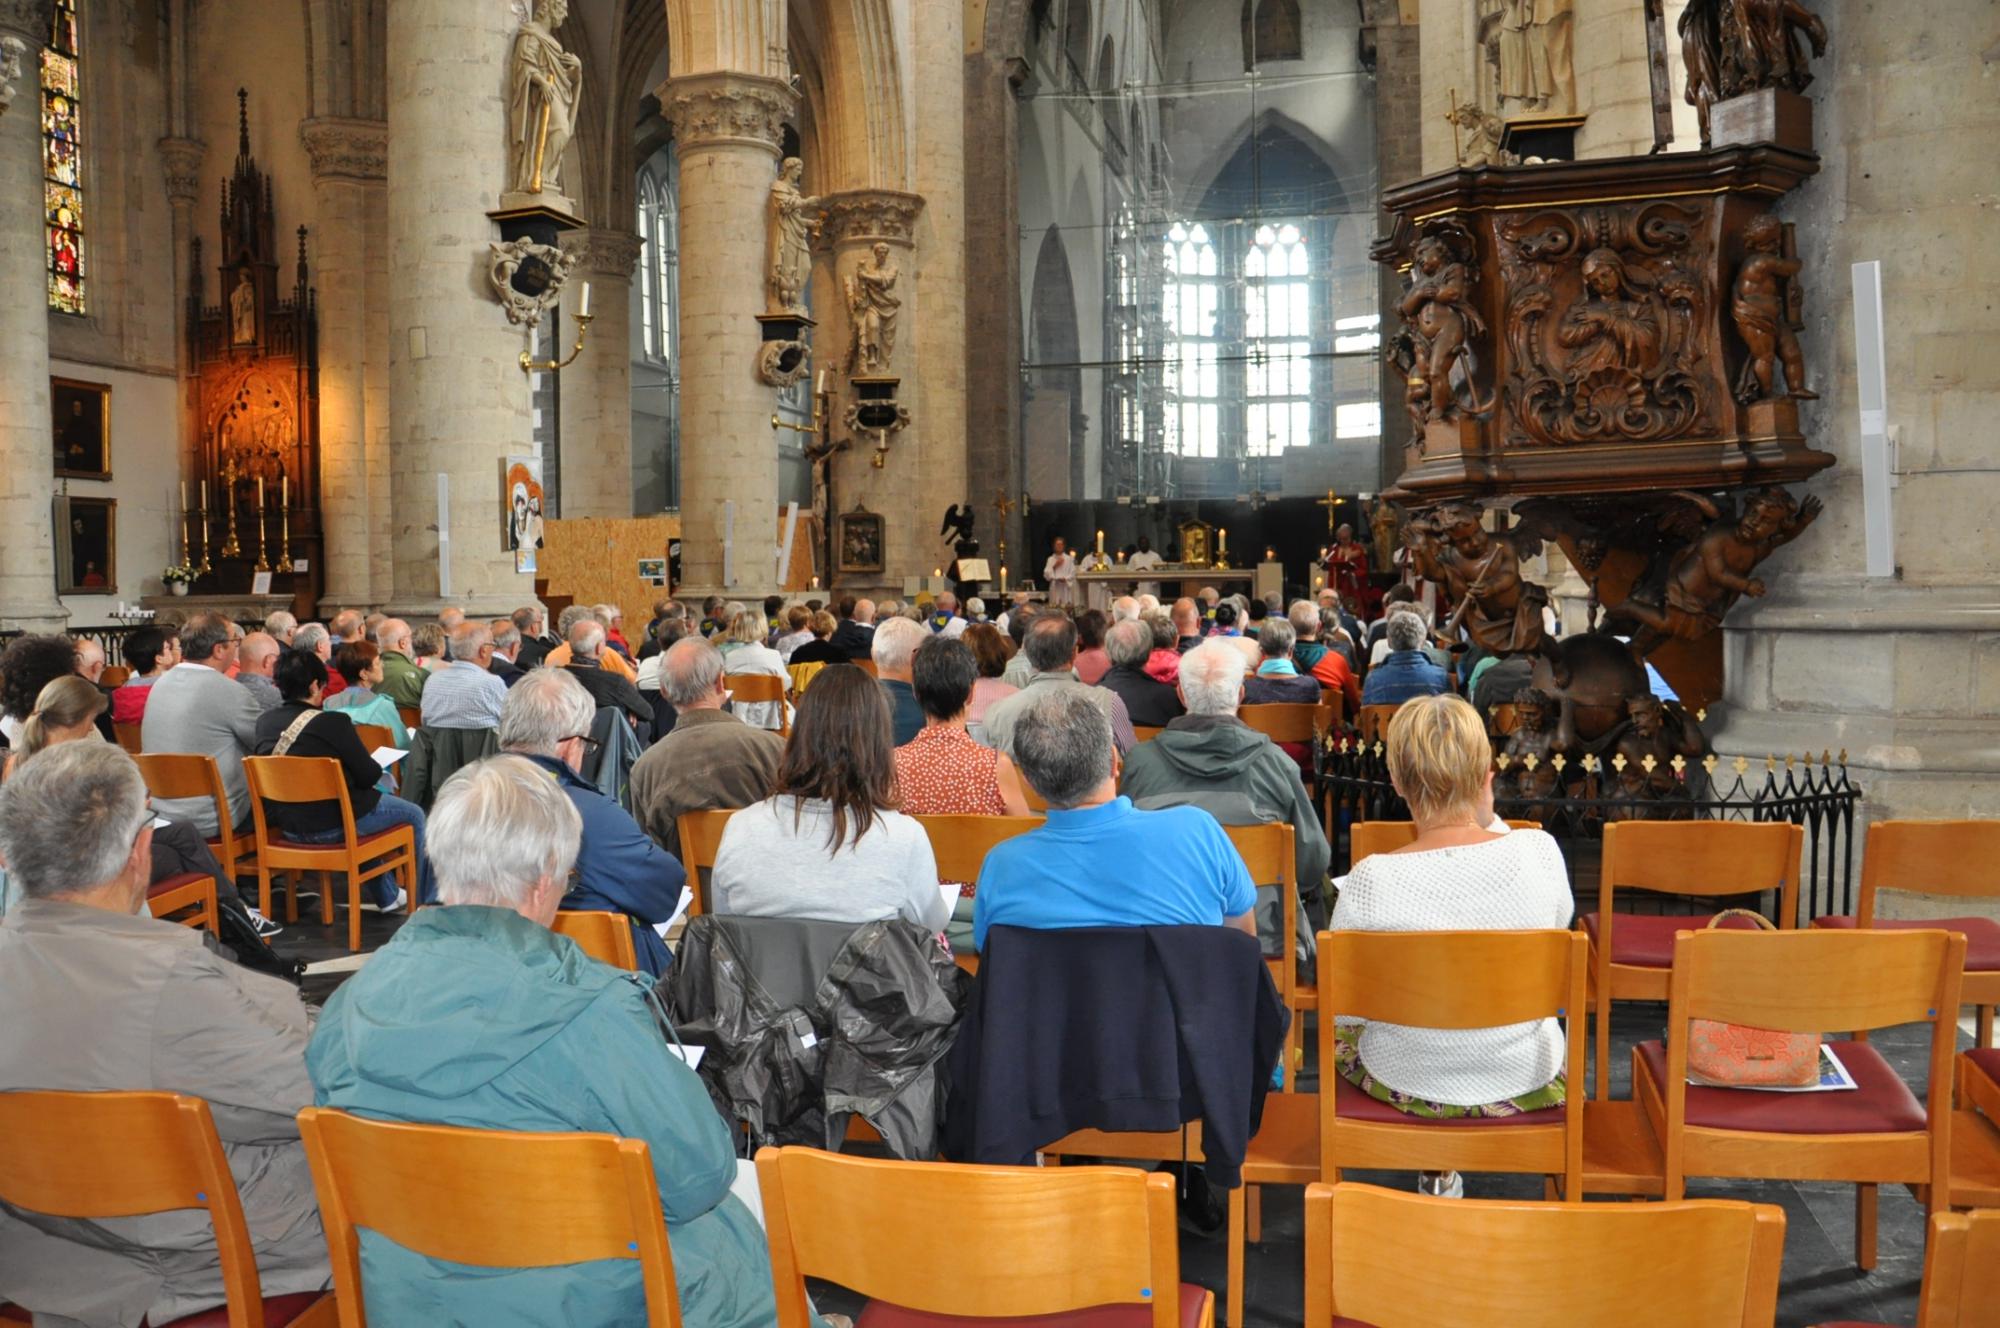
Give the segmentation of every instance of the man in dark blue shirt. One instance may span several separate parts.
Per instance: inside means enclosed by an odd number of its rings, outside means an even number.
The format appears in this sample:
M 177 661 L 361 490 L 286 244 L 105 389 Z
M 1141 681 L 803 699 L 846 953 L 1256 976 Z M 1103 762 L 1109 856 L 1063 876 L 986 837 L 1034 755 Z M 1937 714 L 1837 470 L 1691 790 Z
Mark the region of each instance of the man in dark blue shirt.
M 1387 639 L 1391 652 L 1369 672 L 1362 694 L 1362 705 L 1399 704 L 1412 698 L 1440 694 L 1449 689 L 1445 671 L 1429 659 L 1423 650 L 1427 631 L 1421 616 L 1411 611 L 1393 611 L 1387 625 Z

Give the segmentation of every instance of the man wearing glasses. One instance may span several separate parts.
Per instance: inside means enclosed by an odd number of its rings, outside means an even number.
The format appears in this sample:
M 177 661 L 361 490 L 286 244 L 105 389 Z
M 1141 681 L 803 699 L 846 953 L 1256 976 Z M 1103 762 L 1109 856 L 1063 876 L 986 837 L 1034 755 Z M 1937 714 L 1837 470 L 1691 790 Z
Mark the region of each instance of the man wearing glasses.
M 580 777 L 584 759 L 597 744 L 588 735 L 597 708 L 593 697 L 569 670 L 542 668 L 528 672 L 506 695 L 499 722 L 498 740 L 502 751 L 524 757 L 549 774 L 568 795 L 582 819 L 582 838 L 563 909 L 618 912 L 630 920 L 640 969 L 658 978 L 673 961 L 660 930 L 680 913 L 687 875 L 680 861 L 657 846 L 622 807 Z

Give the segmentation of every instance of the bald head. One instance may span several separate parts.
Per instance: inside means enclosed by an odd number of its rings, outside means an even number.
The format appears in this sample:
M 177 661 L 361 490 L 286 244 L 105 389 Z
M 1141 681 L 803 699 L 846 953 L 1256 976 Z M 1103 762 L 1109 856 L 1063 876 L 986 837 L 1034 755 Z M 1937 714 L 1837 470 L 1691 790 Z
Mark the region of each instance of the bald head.
M 873 601 L 864 599 L 856 601 L 853 614 L 853 621 L 860 625 L 868 625 L 873 623 L 877 606 Z
M 411 630 L 407 622 L 396 618 L 387 618 L 377 625 L 375 632 L 376 641 L 380 649 L 386 651 L 394 650 L 406 655 L 410 654 Z
M 1199 635 L 1201 616 L 1200 608 L 1194 598 L 1183 596 L 1174 602 L 1171 613 L 1172 620 L 1177 632 L 1181 636 L 1194 636 Z
M 239 649 L 239 673 L 271 677 L 282 647 L 275 637 L 265 631 L 255 631 L 246 635 Z

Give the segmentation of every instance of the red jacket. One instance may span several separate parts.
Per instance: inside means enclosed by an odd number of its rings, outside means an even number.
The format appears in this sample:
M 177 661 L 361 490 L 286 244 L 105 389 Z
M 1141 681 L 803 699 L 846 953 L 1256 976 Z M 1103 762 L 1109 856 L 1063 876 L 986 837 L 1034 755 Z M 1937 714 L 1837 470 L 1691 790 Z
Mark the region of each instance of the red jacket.
M 151 680 L 140 680 L 134 679 L 112 690 L 109 714 L 113 724 L 140 724 L 151 692 Z

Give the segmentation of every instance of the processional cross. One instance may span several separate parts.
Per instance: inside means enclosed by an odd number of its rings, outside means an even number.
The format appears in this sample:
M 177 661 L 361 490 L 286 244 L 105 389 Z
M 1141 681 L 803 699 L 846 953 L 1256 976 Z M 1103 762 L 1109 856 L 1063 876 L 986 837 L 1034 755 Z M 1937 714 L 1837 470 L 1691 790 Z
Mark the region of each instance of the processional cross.
M 1328 532 L 1331 536 L 1336 530 L 1336 511 L 1338 500 L 1335 490 L 1329 489 L 1324 499 L 1315 500 L 1315 504 L 1327 509 Z

